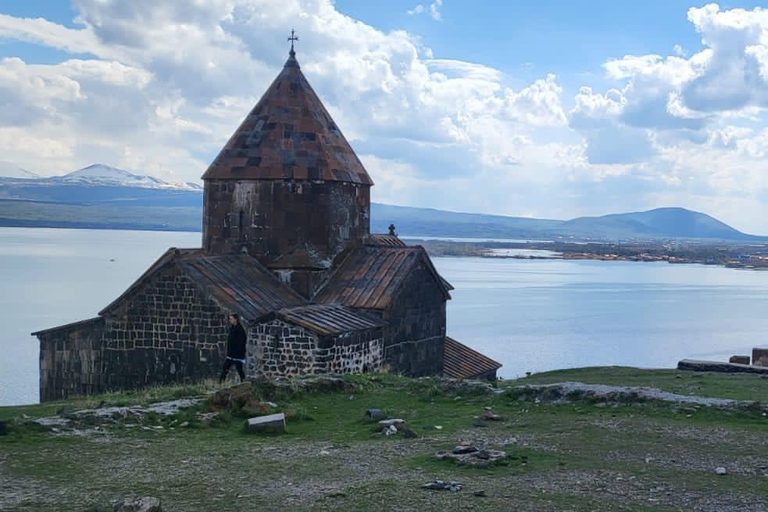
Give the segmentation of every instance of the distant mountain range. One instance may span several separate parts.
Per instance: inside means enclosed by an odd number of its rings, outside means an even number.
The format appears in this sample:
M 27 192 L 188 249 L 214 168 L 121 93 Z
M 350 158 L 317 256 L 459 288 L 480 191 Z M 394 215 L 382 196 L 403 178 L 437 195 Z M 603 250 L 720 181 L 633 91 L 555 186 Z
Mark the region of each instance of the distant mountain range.
M 708 215 L 681 208 L 660 208 L 649 211 L 607 215 L 598 217 L 581 217 L 566 221 L 452 212 L 431 209 L 402 207 L 378 204 L 374 204 L 372 213 L 373 227 L 383 232 L 390 222 L 394 223 L 400 232 L 411 235 L 444 237 L 449 236 L 460 236 L 468 238 L 487 238 L 537 240 L 555 240 L 559 239 L 594 240 L 691 239 L 703 239 L 746 242 L 768 240 L 768 238 L 745 234 Z
M 169 183 L 154 177 L 135 174 L 102 164 L 95 164 L 61 176 L 43 177 L 10 163 L 0 161 L 0 226 L 54 227 L 199 231 L 201 227 L 202 205 L 202 187 L 194 183 Z M 718 240 L 736 242 L 766 242 L 768 238 L 745 234 L 708 215 L 680 208 L 661 208 L 644 212 L 615 214 L 598 217 L 582 217 L 566 221 L 452 212 L 433 209 L 396 206 L 373 203 L 371 232 L 386 232 L 390 223 L 395 224 L 399 233 L 404 236 L 546 240 L 646 240 L 659 239 Z
M 159 189 L 170 190 L 203 190 L 200 185 L 193 183 L 170 183 L 151 176 L 134 174 L 124 170 L 102 164 L 94 164 L 60 176 L 44 177 L 8 162 L 0 162 L 0 179 L 7 188 L 15 185 L 21 187 L 32 185 L 37 186 L 66 186 L 71 185 L 105 187 L 117 186 L 118 187 Z

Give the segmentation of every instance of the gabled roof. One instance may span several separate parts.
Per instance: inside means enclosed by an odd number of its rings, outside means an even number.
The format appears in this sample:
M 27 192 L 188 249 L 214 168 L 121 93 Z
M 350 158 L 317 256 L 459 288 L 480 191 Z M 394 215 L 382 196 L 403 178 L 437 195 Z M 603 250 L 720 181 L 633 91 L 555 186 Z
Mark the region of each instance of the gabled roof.
M 449 377 L 460 379 L 470 379 L 479 377 L 490 372 L 495 372 L 503 365 L 478 352 L 450 337 L 445 337 L 444 360 L 444 374 Z
M 235 255 L 186 257 L 178 258 L 178 265 L 190 278 L 225 309 L 239 314 L 246 320 L 253 321 L 278 309 L 305 304 L 306 300 L 291 288 L 278 280 L 273 273 L 261 265 L 258 260 L 246 254 Z
M 215 179 L 278 180 L 287 179 L 336 181 L 370 185 L 374 184 L 357 156 L 302 73 L 293 52 L 283 69 L 256 105 L 229 140 L 205 173 L 203 179 Z
M 286 285 L 280 282 L 269 270 L 265 268 L 254 258 L 246 254 L 220 255 L 205 255 L 201 250 L 177 249 L 171 248 L 119 297 L 98 314 L 103 315 L 115 308 L 129 295 L 157 272 L 169 265 L 176 265 L 182 273 L 198 286 L 203 293 L 213 299 L 225 310 L 237 313 L 247 321 L 254 321 L 278 309 L 306 304 L 306 300 Z
M 381 234 L 370 234 L 365 240 L 365 245 L 386 246 L 397 246 L 402 247 L 407 245 L 399 237 L 395 235 Z
M 279 318 L 305 328 L 322 336 L 327 336 L 350 332 L 372 329 L 385 326 L 386 322 L 365 315 L 350 308 L 339 305 L 312 304 L 277 311 L 275 315 Z
M 313 298 L 313 302 L 329 304 L 339 303 L 350 307 L 368 309 L 387 309 L 402 288 L 411 272 L 420 262 L 424 262 L 435 278 L 436 284 L 444 294 L 446 299 L 450 299 L 449 286 L 440 276 L 432 264 L 425 250 L 419 246 L 379 246 L 367 245 L 353 250 L 330 277 Z

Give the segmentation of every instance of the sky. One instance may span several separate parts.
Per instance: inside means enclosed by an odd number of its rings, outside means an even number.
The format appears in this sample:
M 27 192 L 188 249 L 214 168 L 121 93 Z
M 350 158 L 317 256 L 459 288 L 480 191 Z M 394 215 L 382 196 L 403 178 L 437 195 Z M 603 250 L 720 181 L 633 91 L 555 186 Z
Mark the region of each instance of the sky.
M 354 0 L 125 0 L 0 0 L 0 159 L 44 175 L 63 174 L 95 162 L 172 181 L 196 181 L 283 66 L 288 50 L 287 36 L 294 27 L 299 38 L 295 48 L 302 70 L 373 177 L 372 199 L 376 202 L 471 212 L 559 219 L 676 206 L 706 212 L 744 231 L 768 235 L 768 12 L 756 2 L 696 3 L 674 0 L 631 2 L 596 0 L 442 0 L 369 2 Z

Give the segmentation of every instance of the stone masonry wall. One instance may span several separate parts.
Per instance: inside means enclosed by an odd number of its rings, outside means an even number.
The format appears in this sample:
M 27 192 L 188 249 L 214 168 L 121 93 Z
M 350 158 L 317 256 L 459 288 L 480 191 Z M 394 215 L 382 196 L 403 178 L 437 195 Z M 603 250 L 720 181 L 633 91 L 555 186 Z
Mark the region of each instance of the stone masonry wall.
M 95 394 L 104 391 L 103 356 L 102 343 L 104 331 L 104 318 L 97 318 L 89 321 L 80 322 L 38 334 L 40 341 L 40 401 L 42 402 L 66 398 L 70 396 Z
M 223 362 L 228 331 L 227 314 L 213 301 L 204 297 L 193 283 L 172 265 L 151 277 L 121 302 L 115 310 L 107 313 L 104 354 L 104 368 L 108 389 L 126 389 L 153 385 L 195 381 L 216 376 Z
M 363 240 L 370 232 L 370 186 L 339 182 L 284 180 L 206 180 L 204 189 L 203 246 L 208 254 L 226 254 L 239 251 L 243 248 L 266 265 L 302 244 L 308 244 L 330 261 L 343 250 L 351 240 Z
M 249 333 L 247 363 L 249 376 L 284 377 L 331 373 L 354 373 L 379 369 L 382 363 L 383 349 L 383 340 L 381 331 L 377 329 L 350 333 L 338 337 L 320 338 L 307 329 L 276 319 L 253 326 Z
M 438 375 L 442 373 L 443 368 L 446 316 L 446 301 L 430 270 L 422 263 L 418 268 L 414 269 L 407 283 L 396 299 L 390 310 L 384 313 L 383 318 L 390 324 L 385 329 L 385 363 L 389 365 L 392 371 L 410 376 Z
M 335 337 L 321 340 L 321 349 L 319 349 L 321 359 L 325 360 L 327 373 L 337 374 L 348 373 L 362 373 L 380 370 L 384 362 L 383 337 L 382 329 L 373 329 L 348 333 Z

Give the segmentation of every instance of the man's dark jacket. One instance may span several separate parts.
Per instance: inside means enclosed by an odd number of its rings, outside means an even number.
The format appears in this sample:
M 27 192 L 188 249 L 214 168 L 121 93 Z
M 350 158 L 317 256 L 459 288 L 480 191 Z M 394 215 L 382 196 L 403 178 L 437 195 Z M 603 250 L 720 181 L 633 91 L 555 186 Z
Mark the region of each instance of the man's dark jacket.
M 246 355 L 246 348 L 247 336 L 243 327 L 238 322 L 238 324 L 231 326 L 228 335 L 227 352 L 227 356 L 236 359 L 245 359 Z

